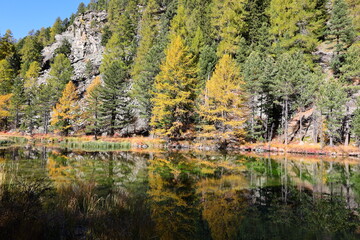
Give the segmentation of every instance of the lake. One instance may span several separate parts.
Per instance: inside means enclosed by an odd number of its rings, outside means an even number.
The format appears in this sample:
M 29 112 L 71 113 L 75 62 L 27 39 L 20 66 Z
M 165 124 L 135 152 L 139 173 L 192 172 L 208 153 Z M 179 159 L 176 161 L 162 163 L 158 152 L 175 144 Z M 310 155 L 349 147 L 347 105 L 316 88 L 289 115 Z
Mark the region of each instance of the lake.
M 360 193 L 360 159 L 345 159 L 296 156 L 255 156 L 232 153 L 207 152 L 139 151 L 89 152 L 41 147 L 12 147 L 0 149 L 0 239 L 206 239 L 360 239 L 360 219 L 359 215 Z

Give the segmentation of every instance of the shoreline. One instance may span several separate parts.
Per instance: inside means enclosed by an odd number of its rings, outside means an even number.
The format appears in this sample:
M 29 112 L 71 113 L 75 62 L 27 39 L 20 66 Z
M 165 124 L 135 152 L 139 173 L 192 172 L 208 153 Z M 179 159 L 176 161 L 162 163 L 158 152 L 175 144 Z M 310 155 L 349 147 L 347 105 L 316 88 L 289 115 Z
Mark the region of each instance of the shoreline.
M 96 141 L 93 136 L 72 136 L 66 137 L 53 134 L 36 134 L 32 136 L 26 135 L 19 133 L 8 133 L 0 132 L 0 144 L 5 145 L 8 143 L 23 144 L 46 145 L 56 147 L 75 147 L 93 148 L 102 147 L 109 150 L 117 148 L 136 149 L 156 149 L 179 150 L 214 151 L 221 151 L 213 141 L 172 141 L 170 142 L 160 138 L 142 137 L 131 137 L 127 138 L 113 137 L 100 137 Z M 235 152 L 244 152 L 261 154 L 265 153 L 286 154 L 293 154 L 313 156 L 348 157 L 360 157 L 360 148 L 351 145 L 347 146 L 341 145 L 337 145 L 332 147 L 328 146 L 321 146 L 321 144 L 293 142 L 287 145 L 277 142 L 272 142 L 268 143 L 244 143 L 240 145 L 231 145 L 224 151 Z

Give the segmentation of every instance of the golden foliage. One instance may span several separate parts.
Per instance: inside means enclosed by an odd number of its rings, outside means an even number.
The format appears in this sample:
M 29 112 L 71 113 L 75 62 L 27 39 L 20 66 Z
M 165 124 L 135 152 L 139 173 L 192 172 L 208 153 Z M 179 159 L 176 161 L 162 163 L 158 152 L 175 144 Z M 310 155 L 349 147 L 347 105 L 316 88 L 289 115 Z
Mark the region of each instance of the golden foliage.
M 153 115 L 151 121 L 151 125 L 155 128 L 154 132 L 160 135 L 171 136 L 178 136 L 186 129 L 190 118 L 193 113 L 193 109 L 197 82 L 195 75 L 196 71 L 193 58 L 180 36 L 174 37 L 166 51 L 166 58 L 161 67 L 161 71 L 155 79 L 155 90 L 154 97 L 152 100 L 154 104 Z
M 72 128 L 76 120 L 79 116 L 79 106 L 77 103 L 78 95 L 77 97 L 76 89 L 75 85 L 70 81 L 65 87 L 62 96 L 57 104 L 53 110 L 53 114 L 50 122 L 53 127 L 58 131 L 64 132 L 66 136 L 69 129 Z
M 10 115 L 10 110 L 9 112 L 10 104 L 10 100 L 13 94 L 7 94 L 5 95 L 0 95 L 0 118 L 2 118 L 9 117 Z
M 235 61 L 226 53 L 220 60 L 211 79 L 207 81 L 203 95 L 203 101 L 199 108 L 199 113 L 202 117 L 205 123 L 202 127 L 202 133 L 200 136 L 210 138 L 216 137 L 225 140 L 234 137 L 238 138 L 244 135 L 244 124 L 247 113 L 246 109 L 244 105 L 245 99 L 244 92 L 241 86 L 245 83 L 241 80 L 239 70 Z

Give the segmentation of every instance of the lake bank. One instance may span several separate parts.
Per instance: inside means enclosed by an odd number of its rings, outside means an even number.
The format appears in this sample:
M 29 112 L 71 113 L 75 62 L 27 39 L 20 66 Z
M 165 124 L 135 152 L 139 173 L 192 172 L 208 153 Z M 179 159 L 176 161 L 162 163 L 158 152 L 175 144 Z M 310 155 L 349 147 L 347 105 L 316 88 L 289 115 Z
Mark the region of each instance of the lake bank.
M 219 151 L 218 145 L 213 141 L 166 141 L 165 139 L 148 137 L 131 137 L 127 138 L 113 137 L 100 137 L 96 141 L 93 136 L 78 136 L 66 137 L 53 134 L 38 134 L 31 136 L 18 133 L 6 133 L 2 132 L 0 135 L 0 145 L 19 144 L 25 144 L 44 145 L 52 147 L 67 147 L 72 149 L 95 150 L 104 150 L 106 151 L 120 149 L 147 150 L 146 149 L 186 150 L 207 151 Z M 360 157 L 360 148 L 352 145 L 346 146 L 342 145 L 330 146 L 322 146 L 321 144 L 297 142 L 286 145 L 278 142 L 272 142 L 268 143 L 244 143 L 240 145 L 231 144 L 224 150 L 236 152 L 263 154 L 263 153 L 288 154 L 310 155 L 318 156 L 341 157 Z

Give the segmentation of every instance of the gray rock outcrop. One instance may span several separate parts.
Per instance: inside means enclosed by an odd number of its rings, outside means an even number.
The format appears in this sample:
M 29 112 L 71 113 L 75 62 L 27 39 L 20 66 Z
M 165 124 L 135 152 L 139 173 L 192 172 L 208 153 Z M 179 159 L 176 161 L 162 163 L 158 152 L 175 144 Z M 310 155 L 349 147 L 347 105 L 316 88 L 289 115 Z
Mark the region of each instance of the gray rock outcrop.
M 99 67 L 101 63 L 104 50 L 104 48 L 101 44 L 102 34 L 102 29 L 107 21 L 107 15 L 106 11 L 97 12 L 89 11 L 76 17 L 73 24 L 68 27 L 66 31 L 61 34 L 55 36 L 56 41 L 52 44 L 44 48 L 42 52 L 43 58 L 43 67 L 49 65 L 50 62 L 54 57 L 56 49 L 60 47 L 66 39 L 71 45 L 71 52 L 69 58 L 74 69 L 74 74 L 72 78 L 74 81 L 78 82 L 78 87 L 80 92 L 84 92 L 86 87 L 90 82 L 93 77 L 99 74 Z M 48 77 L 49 69 L 46 69 L 39 79 L 39 83 L 44 83 Z M 86 73 L 86 66 L 89 60 L 93 70 L 90 75 Z

